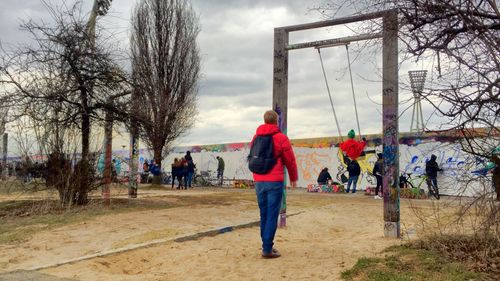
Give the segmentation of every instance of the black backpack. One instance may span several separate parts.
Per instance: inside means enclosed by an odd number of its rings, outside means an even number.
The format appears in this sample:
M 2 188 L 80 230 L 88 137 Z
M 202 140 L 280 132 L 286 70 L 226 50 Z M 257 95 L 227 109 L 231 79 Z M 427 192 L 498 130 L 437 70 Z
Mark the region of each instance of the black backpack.
M 247 158 L 248 160 L 248 166 L 250 170 L 254 173 L 259 174 L 265 174 L 273 168 L 276 163 L 276 159 L 273 155 L 273 135 L 264 135 L 260 136 L 257 136 L 253 142 L 250 152 Z

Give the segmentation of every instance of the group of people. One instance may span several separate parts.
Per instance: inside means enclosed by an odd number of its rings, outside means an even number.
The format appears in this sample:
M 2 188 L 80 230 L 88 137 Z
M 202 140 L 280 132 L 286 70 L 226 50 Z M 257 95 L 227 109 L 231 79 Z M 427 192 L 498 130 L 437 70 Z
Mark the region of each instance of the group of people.
M 349 177 L 347 180 L 347 184 L 346 193 L 350 192 L 352 185 L 352 193 L 356 193 L 357 184 L 361 171 L 360 165 L 357 161 L 357 158 L 362 155 L 364 149 L 366 145 L 366 139 L 363 137 L 361 141 L 354 140 L 355 134 L 354 130 L 350 130 L 348 133 L 348 139 L 339 145 L 340 149 L 346 154 L 344 158 L 347 165 L 347 170 Z M 317 180 L 318 184 L 326 184 L 332 180 L 332 178 L 328 171 L 326 167 L 321 170 Z M 377 196 L 378 194 L 378 184 L 377 185 Z M 376 181 L 378 182 L 378 176 Z
M 178 184 L 176 189 L 184 189 L 191 188 L 192 186 L 193 177 L 195 172 L 195 165 L 192 158 L 190 151 L 187 151 L 185 156 L 181 158 L 175 158 L 171 166 L 172 184 L 172 190 L 175 185 L 175 180 L 177 180 Z
M 148 160 L 145 160 L 142 167 L 141 181 L 142 183 L 146 183 L 150 182 L 149 174 L 151 173 L 151 175 L 156 176 L 162 175 L 161 174 L 161 170 L 160 166 L 155 162 L 157 161 L 151 160 L 148 164 Z
M 340 149 L 345 153 L 345 161 L 347 164 L 347 171 L 349 175 L 347 182 L 346 194 L 350 192 L 352 185 L 352 193 L 356 193 L 357 183 L 361 173 L 361 169 L 357 159 L 362 153 L 366 145 L 366 139 L 364 138 L 360 141 L 354 140 L 355 134 L 354 130 L 350 130 L 348 134 L 348 139 L 339 145 Z M 377 153 L 377 159 L 373 166 L 372 173 L 376 177 L 375 199 L 383 199 L 379 194 L 382 190 L 382 184 L 383 180 L 382 176 L 383 166 L 383 153 Z M 426 163 L 425 171 L 427 175 L 429 190 L 431 185 L 438 188 L 437 179 L 437 172 L 442 170 L 438 165 L 436 161 L 437 157 L 436 155 L 432 154 L 430 159 Z M 326 184 L 332 180 L 332 178 L 326 167 L 321 170 L 317 180 L 318 184 Z

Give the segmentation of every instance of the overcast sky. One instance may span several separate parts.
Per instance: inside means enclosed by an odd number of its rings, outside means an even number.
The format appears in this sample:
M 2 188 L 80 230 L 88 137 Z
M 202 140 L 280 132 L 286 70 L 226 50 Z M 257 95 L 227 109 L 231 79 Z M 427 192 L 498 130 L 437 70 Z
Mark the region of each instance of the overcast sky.
M 195 127 L 188 134 L 178 141 L 176 145 L 207 144 L 249 141 L 262 120 L 263 112 L 272 106 L 273 28 L 322 20 L 322 15 L 310 9 L 323 1 L 286 0 L 191 0 L 200 20 L 201 30 L 198 40 L 202 58 L 202 77 L 199 90 L 199 113 Z M 315 49 L 304 49 L 291 52 L 289 64 L 289 104 L 288 135 L 292 138 L 306 138 L 338 135 L 324 81 L 318 54 Z M 381 103 L 381 41 L 375 41 L 359 56 L 354 52 L 361 47 L 356 43 L 350 46 L 354 87 L 358 108 L 360 126 L 363 134 L 380 133 L 382 128 Z M 346 51 L 343 46 L 321 50 L 323 57 L 334 104 L 343 134 L 356 126 L 354 107 L 348 73 Z M 50 16 L 40 0 L 0 0 L 0 41 L 7 46 L 28 41 L 27 34 L 19 29 L 20 20 L 31 18 L 36 21 L 50 21 Z M 125 0 L 113 0 L 109 14 L 100 18 L 100 24 L 113 31 L 123 48 L 127 51 L 131 10 L 137 1 Z M 345 26 L 291 34 L 290 39 L 291 43 L 305 42 L 310 40 L 327 39 L 349 35 L 349 31 Z M 407 70 L 419 70 L 427 65 L 403 65 L 400 71 L 400 81 L 408 82 Z M 409 131 L 412 109 L 403 114 L 400 120 L 400 131 Z M 428 118 L 432 111 L 429 105 L 423 103 L 424 119 Z M 406 100 L 411 93 L 400 88 L 400 100 Z M 84 9 L 90 10 L 92 1 L 88 0 Z M 400 106 L 400 112 L 409 107 L 407 103 Z M 63 0 L 50 0 L 56 4 Z M 428 125 L 433 127 L 433 117 Z

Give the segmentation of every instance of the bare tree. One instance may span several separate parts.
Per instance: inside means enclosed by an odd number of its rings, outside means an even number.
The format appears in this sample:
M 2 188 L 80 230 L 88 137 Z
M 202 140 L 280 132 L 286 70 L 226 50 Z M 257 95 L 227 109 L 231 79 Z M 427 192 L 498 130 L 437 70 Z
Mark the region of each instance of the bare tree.
M 9 85 L 7 93 L 11 107 L 15 108 L 18 116 L 29 112 L 31 116 L 41 121 L 49 119 L 57 122 L 56 130 L 62 126 L 79 129 L 81 138 L 80 149 L 80 159 L 77 167 L 79 171 L 78 181 L 72 183 L 76 186 L 73 201 L 77 204 L 86 204 L 93 173 L 89 160 L 90 153 L 91 121 L 103 121 L 103 111 L 114 109 L 121 112 L 118 100 L 127 94 L 124 84 L 124 76 L 120 68 L 114 61 L 112 51 L 107 48 L 108 44 L 97 40 L 100 33 L 89 33 L 86 22 L 80 9 L 82 3 L 78 1 L 72 8 L 53 8 L 48 6 L 54 23 L 50 24 L 29 21 L 23 24 L 22 28 L 29 33 L 33 40 L 33 44 L 22 47 L 3 58 L 1 71 L 3 75 L 1 82 Z M 58 135 L 58 131 L 54 130 L 57 140 L 62 140 Z M 58 144 L 53 152 L 58 153 Z M 114 103 L 110 104 L 111 99 Z
M 188 0 L 142 0 L 136 6 L 133 14 L 132 21 L 131 51 L 132 55 L 132 74 L 135 87 L 134 92 L 139 111 L 135 114 L 138 120 L 141 138 L 153 149 L 155 162 L 161 166 L 161 162 L 168 148 L 173 141 L 188 130 L 193 125 L 196 112 L 197 83 L 200 76 L 200 57 L 196 39 L 200 29 L 197 17 Z
M 433 71 L 422 97 L 431 103 L 440 115 L 448 119 L 443 125 L 444 129 L 461 129 L 465 135 L 470 135 L 471 128 L 486 127 L 491 129 L 485 137 L 498 137 L 500 133 L 499 129 L 500 103 L 500 42 L 498 34 L 500 29 L 500 14 L 497 1 L 491 0 L 482 1 L 474 0 L 368 0 L 359 1 L 346 0 L 333 0 L 318 8 L 326 17 L 333 17 L 340 13 L 360 14 L 390 9 L 398 9 L 400 26 L 399 37 L 404 46 L 405 57 L 414 60 L 436 60 L 437 71 Z M 380 22 L 374 21 L 354 28 L 356 31 L 362 32 L 378 29 Z M 467 151 L 485 156 L 492 150 L 491 144 L 480 151 L 469 146 Z
M 450 130 L 449 134 L 459 139 L 463 150 L 477 157 L 471 165 L 460 174 L 461 191 L 480 186 L 483 191 L 472 198 L 460 197 L 449 206 L 438 203 L 435 215 L 440 216 L 439 207 L 458 208 L 452 219 L 447 217 L 447 224 L 439 224 L 437 233 L 438 239 L 429 239 L 439 241 L 433 245 L 434 250 L 451 249 L 463 246 L 467 249 L 466 256 L 479 265 L 480 269 L 498 271 L 498 245 L 500 241 L 500 205 L 492 199 L 492 180 L 488 177 L 479 177 L 470 172 L 477 167 L 477 161 L 492 157 L 492 150 L 500 144 L 499 118 L 500 114 L 500 14 L 496 0 L 332 0 L 318 9 L 327 17 L 334 17 L 341 13 L 360 14 L 397 8 L 399 16 L 399 37 L 404 47 L 404 57 L 414 60 L 435 60 L 436 64 L 436 72 L 432 70 L 430 80 L 423 92 L 423 96 L 443 118 L 441 129 Z M 380 22 L 374 21 L 353 28 L 362 33 L 379 28 Z M 464 234 L 465 240 L 457 234 Z M 456 235 L 452 239 L 447 234 Z M 424 218 L 425 223 L 430 222 Z

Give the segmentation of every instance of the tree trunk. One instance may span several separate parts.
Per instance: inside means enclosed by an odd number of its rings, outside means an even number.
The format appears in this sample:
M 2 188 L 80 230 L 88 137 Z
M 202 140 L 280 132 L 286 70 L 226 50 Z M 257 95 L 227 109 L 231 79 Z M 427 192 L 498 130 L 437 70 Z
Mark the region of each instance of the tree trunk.
M 160 171 L 162 171 L 161 169 L 162 155 L 162 145 L 160 148 L 160 146 L 154 148 L 154 160 L 156 164 L 157 164 Z M 152 183 L 156 185 L 161 185 L 162 183 L 162 172 L 159 173 L 161 174 L 157 175 L 154 175 Z
M 75 172 L 80 175 L 76 178 L 78 178 L 78 186 L 77 193 L 76 204 L 81 205 L 85 205 L 88 201 L 88 193 L 90 185 L 90 165 L 89 161 L 90 141 L 90 118 L 88 104 L 88 96 L 87 89 L 84 87 L 81 88 L 82 106 L 82 123 L 81 134 L 82 132 L 81 140 L 82 142 L 81 159 L 78 171 Z

